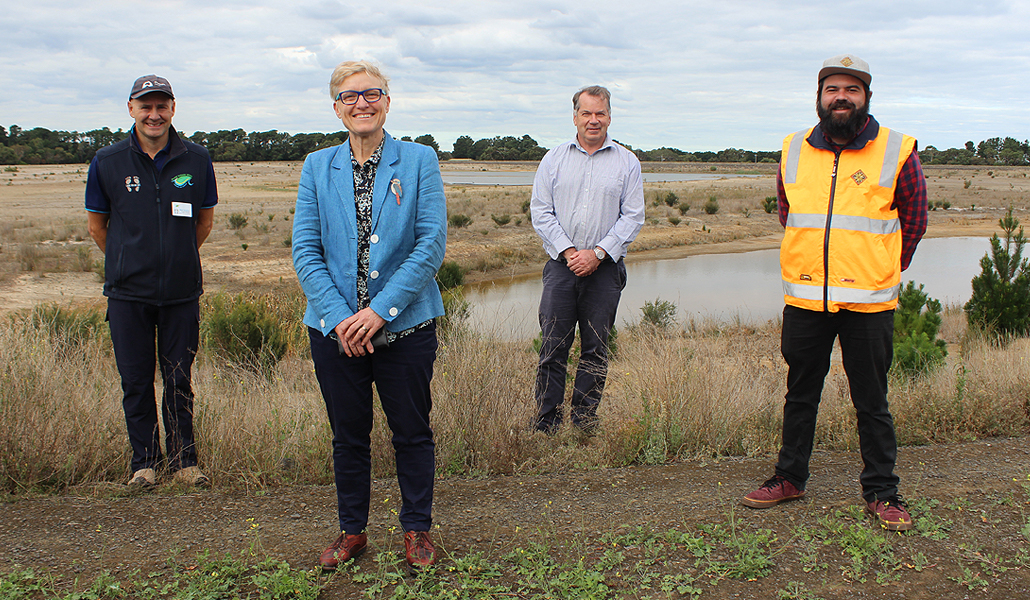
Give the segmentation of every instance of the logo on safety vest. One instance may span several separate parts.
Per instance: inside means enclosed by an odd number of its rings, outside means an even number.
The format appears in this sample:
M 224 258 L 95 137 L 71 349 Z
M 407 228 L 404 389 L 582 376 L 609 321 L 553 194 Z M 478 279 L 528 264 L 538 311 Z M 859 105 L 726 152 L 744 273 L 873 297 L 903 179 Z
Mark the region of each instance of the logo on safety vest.
M 812 281 L 812 279 L 811 275 L 805 274 L 801 274 L 798 278 L 802 281 Z
M 857 170 L 851 177 L 855 182 L 857 184 L 862 184 L 867 178 L 867 177 L 862 170 Z
M 127 191 L 132 192 L 138 192 L 141 186 L 139 176 L 126 176 L 125 179 L 125 184 Z
M 172 178 L 172 183 L 178 188 L 182 188 L 188 185 L 192 186 L 192 174 L 181 174 Z

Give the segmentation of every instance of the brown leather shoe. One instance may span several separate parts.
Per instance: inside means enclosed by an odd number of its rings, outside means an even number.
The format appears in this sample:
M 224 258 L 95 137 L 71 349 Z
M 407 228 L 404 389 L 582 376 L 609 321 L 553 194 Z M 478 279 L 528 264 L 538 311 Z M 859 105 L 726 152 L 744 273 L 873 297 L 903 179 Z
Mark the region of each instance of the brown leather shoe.
M 435 560 L 435 547 L 431 541 L 428 531 L 407 531 L 404 536 L 405 551 L 407 564 L 411 570 L 416 572 L 423 568 L 434 564 Z
M 324 571 L 335 571 L 339 564 L 358 557 L 363 553 L 367 545 L 367 536 L 363 533 L 361 534 L 349 535 L 343 530 L 333 543 L 321 554 L 319 562 L 321 567 Z

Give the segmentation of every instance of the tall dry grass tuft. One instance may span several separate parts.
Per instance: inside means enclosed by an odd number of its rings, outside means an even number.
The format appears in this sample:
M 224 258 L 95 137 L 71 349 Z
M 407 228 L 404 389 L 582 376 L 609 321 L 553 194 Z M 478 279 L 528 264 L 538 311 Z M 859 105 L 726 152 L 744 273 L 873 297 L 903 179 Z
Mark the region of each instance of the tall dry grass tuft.
M 1030 358 L 1030 340 L 1023 338 L 1000 341 L 971 333 L 967 334 L 962 357 L 949 356 L 946 367 L 921 377 L 893 382 L 891 401 L 900 443 L 905 444 L 939 443 L 999 436 L 1025 435 L 1030 428 Z
M 496 337 L 478 335 L 465 326 L 457 326 L 442 334 L 433 384 L 433 422 L 436 439 L 438 468 L 445 473 L 464 474 L 512 473 L 528 461 L 539 457 L 541 448 L 530 440 L 530 428 L 535 411 L 532 394 L 537 358 L 529 349 L 529 343 L 502 342 Z
M 752 454 L 768 452 L 778 442 L 783 376 L 778 354 L 778 333 L 768 326 L 759 329 L 706 327 L 681 334 L 665 334 L 657 328 L 639 326 L 620 331 L 620 358 L 611 365 L 602 412 L 604 419 L 603 441 L 612 464 L 661 464 L 670 458 L 726 454 Z
M 597 436 L 586 438 L 570 427 L 551 437 L 530 430 L 535 410 L 532 394 L 537 358 L 529 342 L 506 342 L 512 336 L 475 333 L 459 318 L 440 328 L 440 346 L 433 384 L 434 403 L 432 418 L 437 444 L 437 463 L 440 474 L 471 475 L 536 472 L 633 464 L 657 464 L 672 459 L 714 455 L 771 454 L 778 450 L 786 369 L 779 352 L 779 322 L 764 325 L 692 323 L 667 330 L 641 325 L 619 329 L 618 353 L 610 365 Z M 123 480 L 128 475 L 129 449 L 120 403 L 121 389 L 101 309 L 43 306 L 0 323 L 0 491 L 57 490 L 80 483 Z M 330 430 L 307 348 L 297 341 L 277 364 L 258 370 L 235 366 L 203 345 L 195 365 L 196 421 L 201 466 L 220 484 L 230 482 L 253 486 L 332 482 Z M 949 353 L 947 366 L 921 378 L 892 378 L 890 400 L 901 444 L 938 443 L 1001 435 L 1025 435 L 1030 429 L 1030 339 L 1012 339 L 1003 344 L 969 336 L 948 324 L 954 315 L 944 315 L 952 345 L 963 339 L 964 350 Z M 855 418 L 838 352 L 835 348 L 821 403 L 816 439 L 819 448 L 857 449 Z M 378 405 L 372 435 L 373 475 L 391 477 L 395 470 L 390 434 Z M 291 298 L 276 301 L 284 314 L 296 310 Z
M 239 481 L 251 487 L 282 483 L 329 483 L 333 482 L 331 458 L 331 432 L 310 359 L 293 354 L 267 369 L 258 371 L 230 364 L 212 355 L 200 356 L 194 371 L 195 422 L 201 466 L 223 481 Z
M 38 307 L 33 312 L 15 315 L 0 328 L 0 484 L 0 490 L 15 492 L 59 489 L 82 482 L 122 478 L 126 469 L 128 444 L 125 438 L 118 377 L 103 329 L 92 329 L 82 323 L 103 322 L 101 309 L 54 310 Z

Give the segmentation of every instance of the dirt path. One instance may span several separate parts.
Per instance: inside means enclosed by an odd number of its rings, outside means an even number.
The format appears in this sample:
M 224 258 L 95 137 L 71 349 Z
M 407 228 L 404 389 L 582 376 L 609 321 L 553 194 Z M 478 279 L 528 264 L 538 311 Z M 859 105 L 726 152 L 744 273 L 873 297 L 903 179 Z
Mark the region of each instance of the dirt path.
M 930 520 L 951 522 L 944 539 L 936 540 L 914 534 L 891 536 L 892 551 L 904 560 L 920 552 L 931 564 L 924 569 L 902 568 L 899 580 L 884 585 L 843 579 L 838 571 L 847 560 L 831 547 L 821 551 L 828 568 L 807 573 L 797 559 L 798 530 L 843 507 L 859 505 L 857 474 L 862 465 L 857 453 L 817 451 L 806 499 L 767 511 L 753 511 L 736 506 L 738 497 L 768 476 L 771 458 L 741 458 L 684 462 L 674 465 L 475 479 L 448 478 L 437 481 L 435 516 L 439 543 L 455 557 L 478 551 L 497 558 L 529 538 L 596 558 L 602 534 L 641 525 L 660 531 L 731 521 L 741 530 L 772 529 L 781 548 L 770 575 L 753 582 L 725 579 L 704 588 L 702 598 L 771 598 L 790 581 L 801 581 L 823 598 L 1020 598 L 1030 587 L 1030 568 L 1025 564 L 989 576 L 986 592 L 973 594 L 957 580 L 967 565 L 985 574 L 977 555 L 1009 565 L 1030 548 L 1020 531 L 1030 515 L 1030 497 L 1023 486 L 1030 476 L 1030 449 L 1026 439 L 1000 439 L 973 443 L 901 449 L 898 470 L 907 497 L 935 503 Z M 169 556 L 186 558 L 204 549 L 236 556 L 254 544 L 253 522 L 259 525 L 261 548 L 301 570 L 315 564 L 320 551 L 334 535 L 335 493 L 330 486 L 301 486 L 249 491 L 218 481 L 212 490 L 185 494 L 169 485 L 141 497 L 126 497 L 111 484 L 56 497 L 21 500 L 0 506 L 0 571 L 31 567 L 65 580 L 75 577 L 88 579 L 105 569 L 120 578 L 137 569 L 144 575 L 167 572 Z M 394 481 L 373 482 L 369 553 L 361 559 L 374 569 L 371 556 L 380 551 L 400 551 L 401 542 L 391 510 L 397 508 L 398 494 Z M 360 591 L 344 576 L 331 581 L 322 598 L 352 598 Z

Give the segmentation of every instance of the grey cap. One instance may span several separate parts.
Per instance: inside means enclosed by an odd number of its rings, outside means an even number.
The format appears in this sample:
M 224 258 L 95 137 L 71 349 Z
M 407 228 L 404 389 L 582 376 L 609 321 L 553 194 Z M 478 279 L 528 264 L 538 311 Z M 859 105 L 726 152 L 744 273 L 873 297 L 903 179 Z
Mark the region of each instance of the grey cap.
M 822 68 L 819 72 L 818 79 L 820 82 L 827 76 L 835 74 L 841 74 L 850 75 L 863 81 L 868 89 L 871 83 L 871 76 L 869 66 L 867 62 L 856 56 L 851 54 L 842 54 L 824 61 Z
M 135 99 L 147 94 L 155 92 L 160 92 L 165 94 L 174 100 L 174 95 L 169 82 L 164 78 L 152 74 L 140 77 L 134 83 L 130 93 L 129 99 Z

